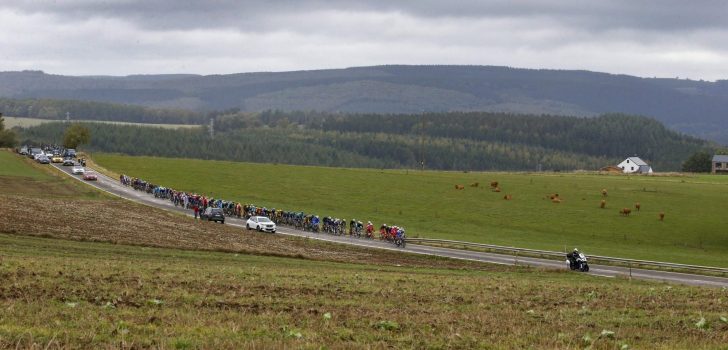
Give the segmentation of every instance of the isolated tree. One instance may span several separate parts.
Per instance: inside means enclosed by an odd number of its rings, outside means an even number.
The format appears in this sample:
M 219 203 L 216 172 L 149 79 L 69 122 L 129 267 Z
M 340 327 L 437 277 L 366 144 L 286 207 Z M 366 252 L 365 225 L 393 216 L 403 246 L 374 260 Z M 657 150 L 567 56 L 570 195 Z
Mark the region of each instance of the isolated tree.
M 75 149 L 80 145 L 89 143 L 91 137 L 90 132 L 88 128 L 82 125 L 78 124 L 73 124 L 67 128 L 64 134 L 63 143 L 64 147 L 69 148 Z
M 15 146 L 17 142 L 15 134 L 12 130 L 5 130 L 4 123 L 4 119 L 1 112 L 0 115 L 0 147 L 11 147 Z
M 699 151 L 690 156 L 682 165 L 682 171 L 687 172 L 706 173 L 711 171 L 711 163 L 712 159 L 710 154 L 704 151 Z

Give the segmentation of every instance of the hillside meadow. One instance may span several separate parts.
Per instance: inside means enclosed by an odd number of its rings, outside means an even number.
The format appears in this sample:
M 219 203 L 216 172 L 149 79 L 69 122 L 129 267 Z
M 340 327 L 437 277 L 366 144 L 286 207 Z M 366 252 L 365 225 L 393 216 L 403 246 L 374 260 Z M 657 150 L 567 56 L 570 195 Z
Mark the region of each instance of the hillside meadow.
M 251 233 L 227 225 L 205 224 L 186 217 L 99 194 L 88 187 L 29 160 L 0 151 L 2 193 L 0 197 L 0 311 L 0 348 L 172 348 L 176 349 L 303 348 L 319 349 L 394 348 L 474 348 L 507 349 L 517 348 L 612 349 L 616 348 L 699 349 L 717 348 L 728 341 L 725 308 L 726 290 L 597 277 L 583 274 L 467 262 L 346 246 L 285 236 Z M 28 211 L 44 215 L 27 215 Z
M 728 267 L 728 239 L 725 214 L 728 177 L 712 176 L 634 176 L 581 173 L 540 173 L 450 172 L 332 168 L 296 166 L 95 154 L 94 160 L 107 169 L 178 189 L 269 207 L 346 218 L 405 226 L 410 237 L 430 237 L 560 251 L 578 248 L 590 254 Z M 501 193 L 493 192 L 487 184 L 498 180 Z M 619 210 L 626 207 L 632 209 L 631 216 L 621 216 Z M 548 196 L 558 193 L 561 203 L 553 203 Z M 465 185 L 465 190 L 455 190 L 455 184 Z M 606 200 L 606 208 L 600 209 L 601 199 Z M 659 212 L 666 214 L 663 222 L 659 220 Z M 602 196 L 601 189 L 607 189 L 607 197 Z M 504 200 L 504 195 L 511 195 L 512 200 Z M 640 203 L 641 210 L 636 210 L 635 203 Z M 477 181 L 480 187 L 469 187 Z

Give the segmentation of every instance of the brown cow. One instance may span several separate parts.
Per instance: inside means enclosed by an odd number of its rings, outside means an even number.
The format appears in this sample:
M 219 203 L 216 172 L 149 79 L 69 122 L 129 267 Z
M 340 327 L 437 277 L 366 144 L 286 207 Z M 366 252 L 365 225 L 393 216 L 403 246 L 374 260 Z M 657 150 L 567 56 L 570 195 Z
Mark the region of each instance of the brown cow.
M 629 216 L 631 213 L 631 209 L 629 208 L 622 208 L 624 209 L 620 210 L 620 214 L 625 216 Z
M 601 194 L 602 192 L 602 196 L 606 197 L 608 194 L 607 195 L 607 191 L 606 189 L 602 189 Z
M 659 221 L 663 221 L 664 220 L 664 216 L 665 216 L 664 212 L 660 212 L 659 215 Z
M 635 207 L 637 211 L 640 211 L 641 207 L 640 203 L 638 202 L 639 203 L 635 203 Z
M 492 190 L 495 192 L 501 192 L 501 189 L 498 187 L 497 187 Z
M 479 182 L 474 182 L 476 183 L 472 183 L 471 182 L 470 187 L 479 187 Z
M 493 188 L 497 188 L 499 183 L 497 182 L 499 181 L 494 181 L 490 182 L 490 187 Z
M 510 200 L 512 199 L 512 195 L 508 194 L 507 194 L 502 198 L 505 200 Z
M 462 185 L 455 185 L 455 189 L 458 190 L 463 190 L 464 188 L 464 186 Z
M 606 201 L 605 200 L 601 200 L 600 207 L 600 208 L 604 209 L 606 205 Z
M 548 195 L 549 199 L 553 200 L 555 199 L 559 199 L 559 197 L 558 193 L 553 193 L 555 194 L 550 194 Z
M 551 200 L 553 204 L 554 203 L 561 203 L 562 200 L 560 198 L 556 197 Z

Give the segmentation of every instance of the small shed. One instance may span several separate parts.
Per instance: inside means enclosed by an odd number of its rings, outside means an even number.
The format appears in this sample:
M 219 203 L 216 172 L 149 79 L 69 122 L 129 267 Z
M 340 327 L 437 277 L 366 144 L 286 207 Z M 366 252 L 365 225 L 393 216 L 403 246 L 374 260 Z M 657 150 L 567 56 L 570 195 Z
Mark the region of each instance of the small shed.
M 711 173 L 714 174 L 728 174 L 728 155 L 714 155 L 712 159 Z
M 649 174 L 654 173 L 652 169 L 645 161 L 635 155 L 634 157 L 629 157 L 619 164 L 618 163 L 617 167 L 621 168 L 623 173 L 630 173 Z

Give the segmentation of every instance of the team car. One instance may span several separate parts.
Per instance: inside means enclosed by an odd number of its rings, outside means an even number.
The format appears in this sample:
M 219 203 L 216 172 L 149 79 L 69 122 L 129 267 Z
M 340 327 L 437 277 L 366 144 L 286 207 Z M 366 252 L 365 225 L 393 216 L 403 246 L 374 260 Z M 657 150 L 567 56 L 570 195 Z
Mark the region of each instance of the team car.
M 74 166 L 71 171 L 73 175 L 82 175 L 86 172 L 85 171 L 84 167 L 80 166 Z
M 200 218 L 204 220 L 219 222 L 223 224 L 224 224 L 225 219 L 222 208 L 218 208 L 208 207 L 207 209 L 200 214 Z

